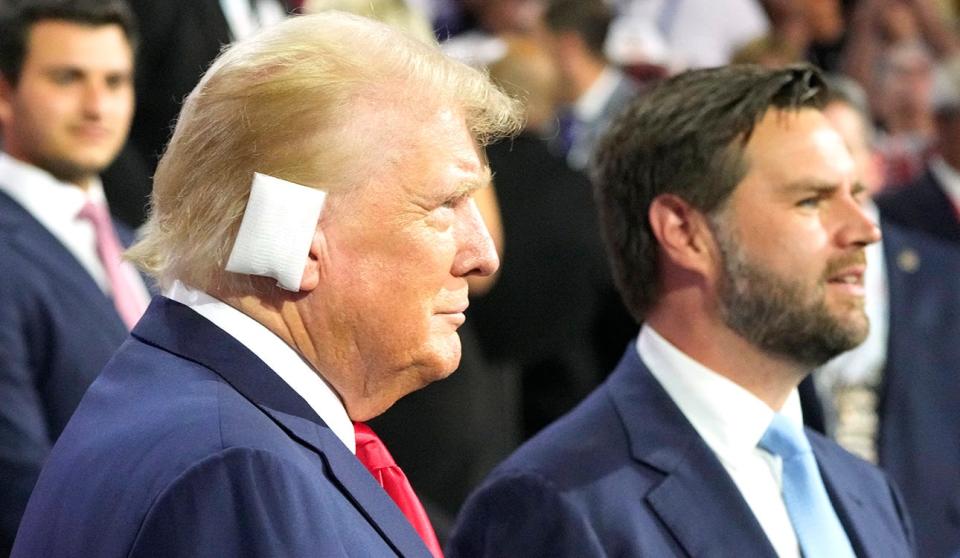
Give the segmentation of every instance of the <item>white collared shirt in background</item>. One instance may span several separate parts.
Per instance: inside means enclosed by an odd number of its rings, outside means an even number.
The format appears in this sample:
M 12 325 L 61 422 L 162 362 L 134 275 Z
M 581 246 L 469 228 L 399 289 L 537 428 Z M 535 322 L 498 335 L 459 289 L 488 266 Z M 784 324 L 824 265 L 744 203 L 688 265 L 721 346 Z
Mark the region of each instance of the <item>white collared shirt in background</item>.
M 941 185 L 958 212 L 960 212 L 960 172 L 949 165 L 941 156 L 937 155 L 932 158 L 929 164 L 930 170 Z
M 782 497 L 782 460 L 756 446 L 774 417 L 774 411 L 762 401 L 741 386 L 702 365 L 685 354 L 662 337 L 648 325 L 643 325 L 636 346 L 640 357 L 721 463 L 734 482 L 779 556 L 783 558 L 800 558 L 799 545 Z M 780 413 L 802 428 L 802 414 L 797 391 L 793 389 Z
M 665 49 L 657 44 L 656 53 L 674 70 L 689 68 L 712 67 L 728 64 L 738 48 L 767 34 L 771 25 L 759 0 L 618 0 L 619 10 L 618 19 L 624 18 L 633 26 L 655 30 L 659 36 L 657 43 L 665 44 Z M 608 51 L 617 51 L 623 47 L 607 44 Z M 615 21 L 613 28 L 619 27 L 620 23 Z
M 625 75 L 619 70 L 610 66 L 606 66 L 598 77 L 591 85 L 577 100 L 573 106 L 573 114 L 579 122 L 591 122 L 599 118 L 621 80 L 626 79 Z
M 10 196 L 47 229 L 78 261 L 106 295 L 112 295 L 106 272 L 97 252 L 97 241 L 94 226 L 90 220 L 77 217 L 87 201 L 106 206 L 106 201 L 99 178 L 94 178 L 88 188 L 84 190 L 75 185 L 59 181 L 46 171 L 21 161 L 5 153 L 0 153 L 0 190 Z M 145 308 L 151 299 L 142 278 L 131 263 L 123 261 L 121 267 Z
M 165 292 L 164 296 L 187 306 L 211 322 L 243 345 L 259 358 L 302 398 L 319 416 L 352 453 L 356 452 L 354 427 L 342 403 L 333 390 L 309 364 L 292 348 L 267 328 L 252 318 L 223 302 L 201 291 L 189 287 L 176 280 L 173 285 Z
M 234 41 L 245 39 L 260 30 L 283 20 L 287 14 L 282 5 L 276 0 L 224 0 L 220 0 L 221 10 L 226 20 Z

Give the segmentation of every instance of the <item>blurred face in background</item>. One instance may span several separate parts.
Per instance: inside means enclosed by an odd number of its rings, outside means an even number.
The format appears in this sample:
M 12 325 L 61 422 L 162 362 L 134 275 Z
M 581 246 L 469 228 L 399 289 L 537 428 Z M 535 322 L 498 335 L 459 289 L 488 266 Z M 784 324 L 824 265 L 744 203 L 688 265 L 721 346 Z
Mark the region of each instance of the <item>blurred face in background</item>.
M 840 101 L 833 101 L 826 106 L 823 111 L 824 115 L 840 135 L 850 152 L 855 164 L 859 178 L 870 195 L 876 194 L 884 185 L 883 172 L 881 162 L 871 146 L 871 134 L 861 113 L 847 103 Z
M 890 133 L 911 132 L 928 123 L 932 110 L 933 70 L 931 58 L 922 48 L 907 45 L 889 49 L 885 55 L 880 88 L 882 95 L 880 106 L 881 116 Z
M 11 156 L 45 170 L 60 180 L 83 187 L 113 161 L 125 141 L 134 111 L 133 72 L 133 55 L 131 47 L 121 27 L 117 25 L 93 26 L 58 20 L 43 20 L 33 25 L 29 33 L 20 77 L 16 85 L 0 78 L 0 120 L 2 124 L 3 148 Z
M 510 33 L 533 33 L 540 28 L 545 7 L 544 0 L 467 0 L 466 4 L 487 31 L 495 34 Z
M 809 39 L 823 43 L 832 43 L 840 39 L 844 32 L 844 20 L 841 6 L 839 0 L 803 0 L 805 20 L 807 25 Z

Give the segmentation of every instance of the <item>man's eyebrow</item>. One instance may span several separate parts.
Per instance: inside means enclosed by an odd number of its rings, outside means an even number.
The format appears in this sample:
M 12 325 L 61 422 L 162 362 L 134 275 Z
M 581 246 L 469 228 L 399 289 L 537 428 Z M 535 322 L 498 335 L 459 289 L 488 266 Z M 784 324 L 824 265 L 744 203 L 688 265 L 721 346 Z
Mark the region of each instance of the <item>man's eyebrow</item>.
M 824 194 L 834 193 L 840 189 L 840 185 L 824 181 L 814 180 L 802 180 L 788 184 L 782 189 L 788 194 L 813 193 Z M 860 195 L 868 190 L 861 180 L 855 180 L 850 187 L 850 193 L 854 196 Z
M 488 165 L 484 165 L 481 169 L 477 178 L 473 179 L 466 179 L 460 182 L 455 192 L 455 196 L 464 196 L 469 195 L 479 189 L 490 186 L 492 183 L 492 173 Z
M 810 180 L 801 180 L 789 183 L 781 189 L 787 193 L 813 192 L 822 193 L 828 193 L 840 189 L 840 184 L 812 179 Z

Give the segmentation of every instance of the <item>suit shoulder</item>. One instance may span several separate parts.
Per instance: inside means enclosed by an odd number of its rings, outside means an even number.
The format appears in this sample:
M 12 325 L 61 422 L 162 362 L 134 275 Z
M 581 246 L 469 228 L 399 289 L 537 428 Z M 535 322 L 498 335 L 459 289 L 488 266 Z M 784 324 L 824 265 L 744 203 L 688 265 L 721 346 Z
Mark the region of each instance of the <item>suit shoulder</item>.
M 310 554 L 309 547 L 323 555 L 323 537 L 330 537 L 336 528 L 323 511 L 332 508 L 337 491 L 315 471 L 308 471 L 275 453 L 257 449 L 233 447 L 212 454 L 193 464 L 160 491 L 146 512 L 133 537 L 129 556 L 198 556 L 265 555 L 306 556 Z M 289 516 L 291 510 L 310 518 L 313 534 L 306 534 L 302 520 Z
M 562 491 L 553 480 L 538 472 L 504 469 L 489 479 L 468 499 L 461 513 L 447 549 L 447 555 L 451 558 L 509 556 L 531 556 L 580 557 L 604 555 L 600 539 L 589 517 L 563 496 Z
M 609 387 L 604 383 L 574 409 L 544 429 L 526 442 L 495 470 L 492 476 L 505 472 L 525 472 L 548 479 L 562 490 L 571 487 L 582 486 L 590 482 L 590 478 L 601 474 L 610 464 L 628 459 L 629 449 L 624 427 L 609 396 Z

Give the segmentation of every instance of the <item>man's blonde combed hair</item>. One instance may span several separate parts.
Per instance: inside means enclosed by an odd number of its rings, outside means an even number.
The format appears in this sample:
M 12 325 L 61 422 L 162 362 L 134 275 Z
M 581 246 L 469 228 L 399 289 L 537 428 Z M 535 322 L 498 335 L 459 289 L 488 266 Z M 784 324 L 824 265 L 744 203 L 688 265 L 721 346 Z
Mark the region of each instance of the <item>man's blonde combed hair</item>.
M 198 289 L 249 292 L 252 287 L 249 277 L 223 271 L 242 219 L 255 171 L 332 192 L 353 187 L 366 179 L 364 169 L 373 161 L 390 155 L 370 137 L 350 125 L 356 109 L 391 105 L 409 112 L 412 123 L 422 111 L 451 107 L 464 113 L 469 130 L 480 144 L 515 133 L 521 125 L 517 103 L 494 86 L 483 73 L 447 58 L 438 48 L 409 37 L 380 23 L 336 12 L 293 17 L 249 39 L 229 47 L 221 54 L 186 100 L 172 137 L 155 173 L 150 215 L 141 240 L 127 252 L 128 257 L 157 279 L 164 289 L 177 279 Z

